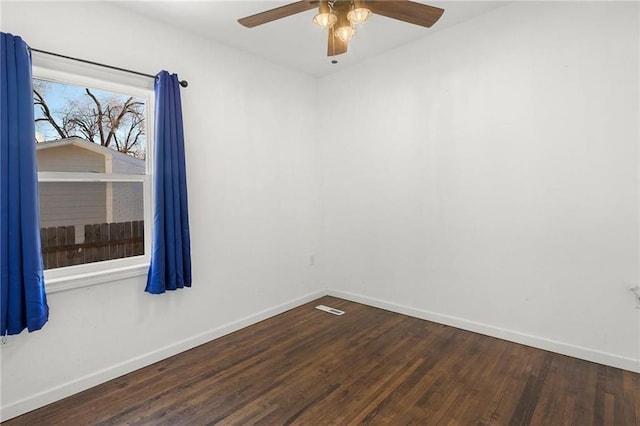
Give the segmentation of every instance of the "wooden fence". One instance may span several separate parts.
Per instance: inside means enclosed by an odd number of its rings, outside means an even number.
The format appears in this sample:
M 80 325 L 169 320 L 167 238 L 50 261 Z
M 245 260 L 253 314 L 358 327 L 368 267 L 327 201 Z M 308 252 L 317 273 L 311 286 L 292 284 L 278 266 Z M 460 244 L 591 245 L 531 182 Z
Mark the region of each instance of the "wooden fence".
M 84 225 L 84 240 L 76 237 L 76 226 L 68 226 L 40 228 L 44 268 L 48 269 L 140 255 L 144 254 L 144 221 L 134 221 L 131 222 L 94 224 Z M 84 241 L 77 244 L 76 241 Z

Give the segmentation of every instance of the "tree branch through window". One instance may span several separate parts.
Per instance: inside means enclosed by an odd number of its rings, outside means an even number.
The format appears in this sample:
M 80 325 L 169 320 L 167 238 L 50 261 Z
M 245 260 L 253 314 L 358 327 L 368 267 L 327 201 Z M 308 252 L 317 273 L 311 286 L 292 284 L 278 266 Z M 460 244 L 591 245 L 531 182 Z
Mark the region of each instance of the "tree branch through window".
M 141 159 L 145 158 L 145 103 L 132 97 L 119 96 L 115 94 L 106 96 L 97 94 L 89 88 L 84 88 L 84 94 L 65 99 L 58 108 L 51 108 L 47 100 L 47 86 L 49 82 L 44 81 L 37 83 L 34 79 L 34 104 L 37 109 L 35 122 L 39 126 L 48 126 L 48 131 L 52 130 L 57 138 L 79 137 Z

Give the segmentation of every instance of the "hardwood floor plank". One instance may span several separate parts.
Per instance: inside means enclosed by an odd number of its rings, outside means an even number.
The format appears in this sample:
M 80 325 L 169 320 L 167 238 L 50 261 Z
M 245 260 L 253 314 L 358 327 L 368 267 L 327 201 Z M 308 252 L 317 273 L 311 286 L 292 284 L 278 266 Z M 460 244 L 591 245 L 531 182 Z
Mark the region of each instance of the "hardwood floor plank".
M 370 423 L 376 417 L 380 410 L 384 407 L 384 403 L 388 396 L 396 390 L 420 365 L 424 363 L 424 359 L 418 359 L 414 361 L 409 361 L 402 367 L 396 371 L 390 374 L 390 378 L 383 383 L 380 388 L 376 389 L 375 393 L 368 404 L 364 406 L 359 415 L 349 421 L 351 423 Z
M 325 297 L 244 329 L 6 422 L 7 425 L 200 425 L 211 424 L 322 425 L 363 424 L 408 425 L 607 425 L 640 426 L 640 375 L 528 347 L 331 297 Z M 314 309 L 320 303 L 346 311 L 343 316 L 336 316 Z
M 600 365 L 597 368 L 597 377 L 595 391 L 594 404 L 593 423 L 597 425 L 603 425 L 605 420 L 605 399 L 606 377 L 606 366 Z
M 623 399 L 623 410 L 624 414 L 623 417 L 626 424 L 640 426 L 640 397 L 637 390 L 640 389 L 640 374 L 636 374 L 628 371 L 623 371 L 622 375 L 623 391 L 624 398 Z
M 528 378 L 523 391 L 519 398 L 518 403 L 512 415 L 510 423 L 514 425 L 529 424 L 536 408 L 550 367 L 553 354 L 547 353 L 544 359 L 541 367 L 538 372 L 530 374 Z
M 571 390 L 576 393 L 576 400 L 574 416 L 575 424 L 588 426 L 593 425 L 594 418 L 594 414 L 596 410 L 596 389 L 598 364 L 577 362 L 572 365 L 571 371 L 572 383 Z

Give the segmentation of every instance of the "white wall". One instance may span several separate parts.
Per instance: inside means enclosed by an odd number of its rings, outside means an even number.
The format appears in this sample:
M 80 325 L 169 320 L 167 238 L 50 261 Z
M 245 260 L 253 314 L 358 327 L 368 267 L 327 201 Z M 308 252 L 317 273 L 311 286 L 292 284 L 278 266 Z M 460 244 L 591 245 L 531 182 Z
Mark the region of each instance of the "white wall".
M 639 34 L 638 3 L 588 2 L 538 2 L 511 4 L 319 81 L 321 121 L 336 124 L 331 137 L 321 141 L 324 282 L 333 294 L 606 363 L 640 371 L 640 316 L 628 287 L 639 280 L 638 210 L 639 144 Z
M 189 87 L 182 90 L 186 142 L 194 282 L 192 288 L 157 296 L 144 293 L 146 276 L 49 295 L 50 321 L 41 332 L 17 336 L 10 347 L 2 348 L 2 416 L 6 418 L 161 358 L 316 296 L 321 288 L 308 259 L 317 249 L 318 214 L 314 146 L 307 134 L 315 119 L 315 80 L 205 40 L 184 34 L 111 5 L 91 2 L 58 3 L 3 2 L 2 31 L 20 35 L 33 47 L 150 73 L 166 69 L 189 81 Z

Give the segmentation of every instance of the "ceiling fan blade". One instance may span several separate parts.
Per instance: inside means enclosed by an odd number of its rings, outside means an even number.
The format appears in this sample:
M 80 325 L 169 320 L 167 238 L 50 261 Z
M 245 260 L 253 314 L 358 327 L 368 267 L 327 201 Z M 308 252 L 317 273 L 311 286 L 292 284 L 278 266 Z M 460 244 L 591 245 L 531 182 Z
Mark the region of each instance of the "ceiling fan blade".
M 244 26 L 250 28 L 286 17 L 318 7 L 318 1 L 308 0 L 302 0 L 269 10 L 246 17 L 238 19 L 238 22 Z
M 431 27 L 442 16 L 444 9 L 407 0 L 379 0 L 375 1 L 369 0 L 365 0 L 364 3 L 373 13 L 385 16 L 391 18 L 425 27 Z
M 334 35 L 334 31 L 331 27 L 328 31 L 328 43 L 327 56 L 334 56 L 346 53 L 348 48 L 348 42 L 343 41 Z

